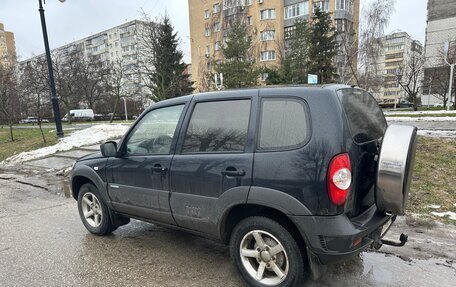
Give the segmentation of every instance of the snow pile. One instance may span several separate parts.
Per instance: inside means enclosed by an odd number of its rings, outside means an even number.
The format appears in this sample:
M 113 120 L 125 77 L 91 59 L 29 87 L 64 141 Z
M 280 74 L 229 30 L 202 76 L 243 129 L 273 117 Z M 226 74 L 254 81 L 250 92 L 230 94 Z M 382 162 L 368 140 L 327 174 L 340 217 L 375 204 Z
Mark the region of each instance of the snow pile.
M 385 119 L 389 122 L 456 122 L 456 118 L 456 117 L 393 117 L 389 116 Z M 455 124 L 455 129 L 456 127 L 456 123 Z
M 434 111 L 385 111 L 384 114 L 387 115 L 424 115 L 443 114 L 452 114 L 450 115 L 456 114 L 456 111 L 438 110 Z
M 418 130 L 418 135 L 427 137 L 444 138 L 456 138 L 456 130 Z
M 456 220 L 456 214 L 455 212 L 451 212 L 450 211 L 446 212 L 440 212 L 442 213 L 436 212 L 431 212 L 431 214 L 435 216 L 442 217 L 448 216 L 450 220 Z
M 74 148 L 83 146 L 92 145 L 111 139 L 119 138 L 126 132 L 129 126 L 117 124 L 113 125 L 101 124 L 103 125 L 96 125 L 89 128 L 73 132 L 68 136 L 60 140 L 60 142 L 55 145 L 28 152 L 24 152 L 13 156 L 0 163 L 18 163 L 44 157 L 60 151 L 67 151 Z
M 426 207 L 433 209 L 438 209 L 442 206 L 438 205 L 429 205 Z

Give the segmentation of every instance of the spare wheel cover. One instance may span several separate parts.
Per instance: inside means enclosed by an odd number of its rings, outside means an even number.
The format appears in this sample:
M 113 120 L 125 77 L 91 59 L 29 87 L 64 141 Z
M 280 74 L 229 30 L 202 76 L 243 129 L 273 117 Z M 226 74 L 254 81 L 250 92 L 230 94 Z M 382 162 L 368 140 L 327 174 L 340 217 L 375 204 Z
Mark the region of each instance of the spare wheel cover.
M 417 131 L 416 127 L 410 126 L 392 125 L 387 128 L 383 139 L 378 162 L 376 184 L 376 198 L 377 208 L 382 212 L 386 212 L 399 215 L 404 215 L 409 192 L 413 168 L 416 146 L 416 135 Z

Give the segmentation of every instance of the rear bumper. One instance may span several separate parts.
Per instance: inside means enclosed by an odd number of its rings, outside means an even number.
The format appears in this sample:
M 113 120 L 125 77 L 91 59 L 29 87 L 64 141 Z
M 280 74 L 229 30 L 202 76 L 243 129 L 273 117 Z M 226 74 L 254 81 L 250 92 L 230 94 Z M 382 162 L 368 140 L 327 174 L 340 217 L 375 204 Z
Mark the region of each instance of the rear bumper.
M 356 255 L 368 248 L 374 242 L 374 238 L 378 238 L 379 231 L 391 216 L 378 212 L 376 205 L 374 204 L 362 214 L 354 218 L 350 219 L 344 215 L 332 216 L 290 216 L 297 226 L 306 242 L 308 249 L 321 263 L 325 264 L 331 262 L 347 259 Z

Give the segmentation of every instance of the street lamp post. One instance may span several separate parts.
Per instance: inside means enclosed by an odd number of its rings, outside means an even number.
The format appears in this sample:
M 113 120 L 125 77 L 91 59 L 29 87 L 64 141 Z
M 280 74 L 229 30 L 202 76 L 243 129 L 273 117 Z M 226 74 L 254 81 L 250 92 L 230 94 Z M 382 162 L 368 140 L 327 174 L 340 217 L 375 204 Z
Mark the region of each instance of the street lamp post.
M 44 42 L 48 67 L 49 78 L 49 82 L 51 90 L 51 98 L 54 116 L 56 127 L 56 133 L 58 137 L 63 137 L 64 133 L 62 128 L 61 117 L 59 106 L 59 99 L 57 95 L 56 90 L 53 71 L 52 62 L 49 46 L 47 31 L 46 27 L 44 11 L 42 3 L 42 0 L 38 0 L 39 2 L 39 9 Z M 64 3 L 64 0 L 59 0 Z

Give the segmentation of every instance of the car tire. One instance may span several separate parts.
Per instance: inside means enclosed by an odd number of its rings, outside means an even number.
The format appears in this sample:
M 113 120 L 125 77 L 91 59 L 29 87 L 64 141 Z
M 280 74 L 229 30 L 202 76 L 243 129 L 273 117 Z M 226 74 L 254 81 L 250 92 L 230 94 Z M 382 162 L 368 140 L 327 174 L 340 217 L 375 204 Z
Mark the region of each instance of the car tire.
M 230 250 L 231 256 L 237 268 L 248 285 L 260 287 L 271 286 L 301 286 L 307 277 L 306 266 L 307 259 L 294 238 L 284 227 L 274 220 L 264 217 L 259 217 L 255 216 L 244 219 L 235 227 L 232 233 L 230 243 Z
M 109 208 L 103 200 L 101 195 L 97 188 L 91 183 L 86 183 L 80 187 L 78 195 L 78 209 L 80 217 L 84 225 L 89 232 L 93 234 L 102 236 L 109 234 L 114 231 L 117 227 L 114 226 L 111 221 Z

